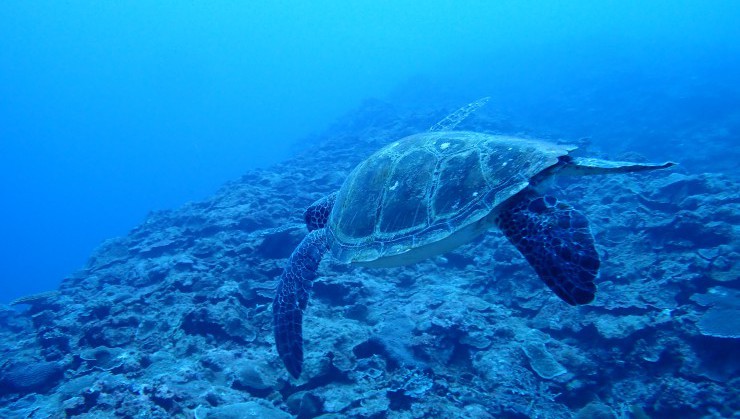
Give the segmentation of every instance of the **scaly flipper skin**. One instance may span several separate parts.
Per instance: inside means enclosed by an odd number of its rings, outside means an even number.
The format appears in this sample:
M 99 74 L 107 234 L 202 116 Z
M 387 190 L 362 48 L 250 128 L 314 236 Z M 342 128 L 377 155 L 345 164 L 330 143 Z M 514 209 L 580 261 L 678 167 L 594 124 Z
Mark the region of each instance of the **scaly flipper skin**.
M 312 283 L 316 277 L 319 264 L 328 247 L 327 233 L 325 229 L 317 229 L 308 234 L 290 256 L 288 263 L 279 280 L 273 306 L 275 340 L 278 352 L 286 368 L 293 377 L 298 378 L 302 370 L 303 356 L 302 317 L 307 304 Z
M 307 208 L 304 212 L 304 219 L 309 231 L 313 231 L 325 227 L 337 196 L 336 191 L 316 201 Z
M 525 189 L 502 206 L 496 219 L 496 223 L 509 240 L 522 253 L 541 279 L 562 299 L 573 306 L 590 303 L 594 298 L 596 290 L 594 282 L 600 264 L 598 254 L 595 249 L 594 242 L 587 220 L 580 212 L 550 196 L 542 196 L 530 189 Z

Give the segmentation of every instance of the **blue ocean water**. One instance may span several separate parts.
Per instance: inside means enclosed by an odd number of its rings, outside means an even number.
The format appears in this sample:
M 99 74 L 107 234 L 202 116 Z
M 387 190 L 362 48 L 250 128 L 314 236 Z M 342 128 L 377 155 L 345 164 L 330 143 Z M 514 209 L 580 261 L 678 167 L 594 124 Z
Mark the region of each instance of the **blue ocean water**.
M 740 406 L 740 237 L 740 3 L 685 1 L 618 2 L 482 1 L 80 2 L 9 1 L 0 2 L 0 417 L 310 417 L 630 418 L 737 417 Z M 408 266 L 379 269 L 344 265 L 318 258 L 326 236 L 317 231 L 305 247 L 304 208 L 340 188 L 349 171 L 376 150 L 408 134 L 423 132 L 462 106 L 485 96 L 489 102 L 462 122 L 458 129 L 578 145 L 573 155 L 643 163 L 673 161 L 679 165 L 648 172 L 604 176 L 558 177 L 536 192 L 527 191 L 501 205 L 496 228 L 453 251 Z M 463 190 L 478 193 L 474 172 L 461 171 L 441 187 L 460 181 L 443 204 L 455 205 Z M 290 292 L 310 284 L 314 269 L 318 273 L 305 310 Z M 554 246 L 536 247 L 550 239 L 568 265 L 549 262 Z M 587 285 L 576 292 L 556 288 L 576 277 Z M 425 172 L 416 181 L 398 186 L 412 192 Z M 387 207 L 372 214 L 392 215 Z M 328 210 L 313 215 L 320 223 Z
M 150 211 L 176 207 L 211 194 L 219 185 L 253 167 L 264 167 L 291 155 L 293 143 L 317 133 L 368 97 L 409 104 L 437 101 L 460 102 L 488 94 L 500 108 L 556 129 L 580 120 L 592 126 L 580 136 L 594 136 L 639 119 L 641 108 L 665 107 L 665 124 L 680 124 L 685 115 L 704 113 L 708 120 L 737 109 L 740 61 L 739 7 L 736 2 L 495 2 L 349 2 L 189 3 L 165 2 L 128 4 L 114 3 L 6 1 L 0 7 L 0 194 L 3 202 L 0 219 L 0 296 L 6 302 L 23 294 L 54 288 L 64 276 L 80 268 L 93 248 L 106 238 L 125 234 Z M 680 102 L 650 95 L 656 91 Z M 644 90 L 646 97 L 624 96 Z

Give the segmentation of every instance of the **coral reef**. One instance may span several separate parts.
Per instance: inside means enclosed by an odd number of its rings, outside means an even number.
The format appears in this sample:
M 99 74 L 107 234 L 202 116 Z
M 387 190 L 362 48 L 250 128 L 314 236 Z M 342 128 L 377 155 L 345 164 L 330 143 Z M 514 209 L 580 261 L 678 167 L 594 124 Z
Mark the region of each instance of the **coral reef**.
M 65 280 L 58 291 L 18 300 L 27 310 L 0 309 L 0 417 L 145 417 L 149 418 L 348 417 L 385 418 L 460 417 L 470 418 L 729 417 L 740 410 L 740 341 L 738 331 L 740 184 L 733 177 L 715 173 L 690 174 L 683 171 L 560 180 L 552 185 L 553 194 L 579 208 L 590 218 L 603 263 L 595 302 L 587 306 L 572 308 L 551 294 L 501 233 L 493 232 L 449 254 L 403 268 L 369 269 L 323 262 L 305 319 L 306 359 L 301 379 L 292 380 L 274 351 L 271 304 L 276 281 L 288 255 L 306 233 L 300 214 L 307 205 L 338 188 L 347 172 L 365 156 L 393 139 L 430 127 L 446 110 L 401 112 L 379 102 L 371 102 L 335 126 L 296 157 L 268 169 L 256 170 L 225 186 L 210 199 L 153 214 L 126 236 L 109 240 L 96 249 L 85 268 Z M 465 121 L 461 129 L 494 131 L 500 126 L 484 111 Z

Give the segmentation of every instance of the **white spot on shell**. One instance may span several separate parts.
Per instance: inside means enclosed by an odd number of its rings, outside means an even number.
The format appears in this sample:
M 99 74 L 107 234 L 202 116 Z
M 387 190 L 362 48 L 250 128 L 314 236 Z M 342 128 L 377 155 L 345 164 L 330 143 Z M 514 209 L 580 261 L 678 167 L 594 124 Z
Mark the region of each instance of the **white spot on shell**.
M 393 148 L 398 146 L 399 144 L 399 142 L 396 142 L 392 144 L 391 143 L 390 147 Z
M 397 180 L 390 188 L 389 186 L 389 190 L 393 191 L 393 190 L 397 189 L 398 185 L 399 187 L 399 183 Z
M 445 142 L 440 145 L 440 149 L 443 150 L 447 149 L 450 145 L 450 143 L 449 142 Z
M 504 162 L 502 165 L 502 167 L 503 167 L 507 166 L 508 162 Z
M 480 194 L 477 192 L 475 192 L 472 194 L 474 198 L 475 197 L 476 197 Z

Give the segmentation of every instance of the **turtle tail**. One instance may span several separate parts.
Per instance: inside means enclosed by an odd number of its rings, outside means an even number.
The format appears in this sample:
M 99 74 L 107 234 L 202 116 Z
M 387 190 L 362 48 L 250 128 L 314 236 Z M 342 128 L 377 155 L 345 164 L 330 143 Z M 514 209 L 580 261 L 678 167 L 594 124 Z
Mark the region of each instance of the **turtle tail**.
M 302 370 L 303 356 L 302 316 L 307 304 L 312 283 L 316 277 L 319 264 L 323 256 L 328 250 L 327 234 L 325 229 L 319 229 L 311 232 L 306 236 L 290 256 L 288 263 L 280 277 L 273 304 L 274 328 L 275 341 L 278 353 L 288 371 L 293 377 L 298 378 Z
M 568 304 L 577 305 L 590 303 L 594 298 L 596 290 L 594 282 L 600 263 L 588 222 L 584 215 L 566 203 L 560 202 L 554 197 L 540 195 L 532 189 L 525 189 L 502 206 L 495 220 L 499 227 L 511 243 L 516 246 L 546 285 Z

